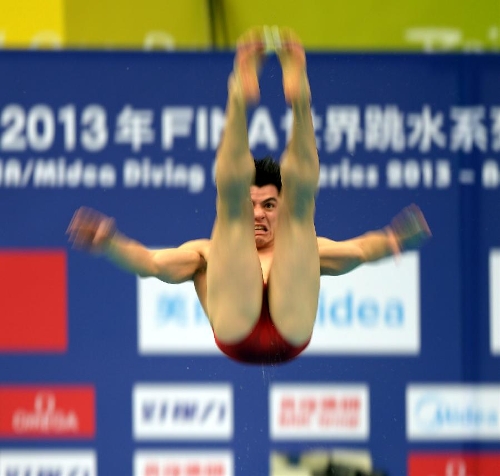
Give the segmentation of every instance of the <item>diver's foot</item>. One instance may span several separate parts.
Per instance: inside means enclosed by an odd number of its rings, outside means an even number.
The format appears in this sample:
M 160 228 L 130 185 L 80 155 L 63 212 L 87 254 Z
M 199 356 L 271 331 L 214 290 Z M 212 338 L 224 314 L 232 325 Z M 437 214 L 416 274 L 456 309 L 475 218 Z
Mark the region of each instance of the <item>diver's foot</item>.
M 230 87 L 234 87 L 242 97 L 246 103 L 257 103 L 260 97 L 260 91 L 258 77 L 265 52 L 265 44 L 263 30 L 258 28 L 254 28 L 242 35 L 238 41 L 234 69 L 230 83 Z
M 281 64 L 283 75 L 283 85 L 285 98 L 287 102 L 291 104 L 297 101 L 303 100 L 310 101 L 310 89 L 306 71 L 306 60 L 304 48 L 297 34 L 288 28 L 279 28 L 279 39 L 275 38 L 276 52 L 279 58 Z

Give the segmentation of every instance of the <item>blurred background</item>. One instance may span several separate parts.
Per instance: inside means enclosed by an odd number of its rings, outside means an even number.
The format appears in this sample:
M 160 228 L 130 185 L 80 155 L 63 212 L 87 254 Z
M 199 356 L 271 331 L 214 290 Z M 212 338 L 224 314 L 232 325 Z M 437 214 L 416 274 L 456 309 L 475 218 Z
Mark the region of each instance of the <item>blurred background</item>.
M 296 1 L 292 4 L 285 0 L 241 2 L 234 0 L 188 0 L 180 2 L 154 0 L 114 2 L 110 1 L 49 0 L 42 2 L 31 0 L 11 2 L 3 0 L 0 24 L 0 44 L 5 48 L 129 49 L 136 50 L 166 49 L 185 50 L 216 50 L 233 48 L 238 37 L 251 26 L 280 24 L 293 27 L 309 50 L 361 51 L 465 51 L 485 52 L 498 50 L 500 44 L 499 33 L 500 6 L 495 0 L 459 1 L 406 0 L 403 4 L 396 0 L 357 0 L 342 2 L 334 0 Z
M 0 0 L 0 476 L 500 476 L 500 109 L 500 0 L 251 0 Z M 318 202 L 318 234 L 341 240 L 385 226 L 402 207 L 414 201 L 423 208 L 434 235 L 429 245 L 395 263 L 391 259 L 324 284 L 314 341 L 304 356 L 282 367 L 247 367 L 230 361 L 218 353 L 191 288 L 167 286 L 127 275 L 105 262 L 67 248 L 64 231 L 76 207 L 87 204 L 117 218 L 119 229 L 149 246 L 171 246 L 210 234 L 214 216 L 213 160 L 224 122 L 225 86 L 238 36 L 254 25 L 290 26 L 306 47 L 322 172 Z M 271 58 L 263 73 L 262 105 L 249 111 L 252 151 L 277 153 L 285 146 L 290 116 L 282 97 L 277 60 Z

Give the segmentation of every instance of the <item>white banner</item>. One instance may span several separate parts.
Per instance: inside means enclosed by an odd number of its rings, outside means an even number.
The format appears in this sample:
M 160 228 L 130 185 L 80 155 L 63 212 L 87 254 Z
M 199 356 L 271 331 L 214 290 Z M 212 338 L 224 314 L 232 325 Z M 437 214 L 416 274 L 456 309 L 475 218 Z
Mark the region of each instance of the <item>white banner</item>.
M 406 394 L 406 412 L 407 436 L 409 440 L 491 440 L 500 441 L 500 385 L 458 385 L 412 384 L 407 387 Z
M 212 451 L 203 450 L 189 451 L 182 450 L 168 451 L 144 451 L 140 450 L 135 452 L 134 457 L 134 476 L 168 475 L 187 476 L 234 476 L 234 458 L 232 452 L 216 450 Z
M 490 311 L 490 350 L 493 355 L 500 355 L 500 249 L 493 249 L 490 251 L 489 262 L 489 289 Z
M 420 287 L 419 254 L 415 252 L 409 252 L 401 256 L 397 263 L 392 258 L 364 265 L 348 274 L 336 277 L 322 277 L 317 318 L 311 342 L 304 354 L 407 354 L 414 355 L 420 353 Z
M 402 256 L 396 264 L 392 258 L 363 266 L 346 275 L 335 277 L 322 277 L 317 317 L 311 342 L 304 355 L 329 354 L 405 354 L 414 355 L 420 353 L 420 311 L 419 256 L 417 252 L 410 252 Z M 171 286 L 154 278 L 138 279 L 138 345 L 140 354 L 208 354 L 223 355 L 215 345 L 212 330 L 196 295 L 193 284 L 189 282 Z
M 90 450 L 19 450 L 4 450 L 0 451 L 0 476 L 29 475 L 46 475 L 69 476 L 97 476 L 97 460 L 95 452 Z
M 166 384 L 136 384 L 133 389 L 133 430 L 134 438 L 138 440 L 194 440 L 198 439 L 209 440 L 230 440 L 233 435 L 233 394 L 232 387 L 228 384 L 188 384 L 184 385 Z
M 138 294 L 138 345 L 140 354 L 211 354 L 222 355 L 215 343 L 211 327 L 198 299 L 192 282 L 188 282 L 174 285 L 165 283 L 155 278 L 137 278 Z
M 271 385 L 269 396 L 270 418 L 270 435 L 273 440 L 327 440 L 334 439 L 357 440 L 367 440 L 369 436 L 369 391 L 367 385 L 355 385 L 349 384 L 343 385 L 297 384 L 279 384 Z

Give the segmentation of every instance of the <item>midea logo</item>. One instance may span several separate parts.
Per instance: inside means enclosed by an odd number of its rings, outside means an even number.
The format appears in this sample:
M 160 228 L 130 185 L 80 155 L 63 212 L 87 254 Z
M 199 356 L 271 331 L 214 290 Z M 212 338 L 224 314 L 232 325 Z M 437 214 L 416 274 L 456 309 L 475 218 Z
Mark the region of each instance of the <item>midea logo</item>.
M 403 326 L 405 321 L 405 312 L 403 300 L 396 298 L 392 298 L 384 300 L 377 299 L 373 297 L 356 295 L 353 291 L 349 290 L 345 294 L 332 296 L 328 293 L 320 292 L 318 304 L 317 323 L 322 326 L 331 325 L 338 327 L 349 327 L 355 325 L 368 328 L 379 327 L 399 328 Z
M 499 423 L 498 418 L 498 414 L 495 408 L 484 408 L 469 399 L 460 404 L 447 401 L 438 395 L 434 394 L 429 394 L 420 398 L 415 407 L 415 413 L 418 425 L 428 430 L 437 430 L 450 427 L 470 429 L 491 428 L 497 427 Z

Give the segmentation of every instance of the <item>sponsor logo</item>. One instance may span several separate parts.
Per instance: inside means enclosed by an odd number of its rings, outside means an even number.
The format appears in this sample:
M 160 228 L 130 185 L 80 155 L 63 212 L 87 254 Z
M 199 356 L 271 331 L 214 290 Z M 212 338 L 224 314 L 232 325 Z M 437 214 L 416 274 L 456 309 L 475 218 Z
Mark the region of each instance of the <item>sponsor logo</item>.
M 311 342 L 304 355 L 342 353 L 373 354 L 417 354 L 420 350 L 420 301 L 419 278 L 419 255 L 415 252 L 404 254 L 397 265 L 390 259 L 364 266 L 346 275 L 337 277 L 322 277 L 316 322 Z
M 137 451 L 134 456 L 134 476 L 230 476 L 234 476 L 234 462 L 232 453 L 227 451 Z
M 140 354 L 211 354 L 222 355 L 214 342 L 213 332 L 196 295 L 193 284 L 189 282 L 175 285 L 166 284 L 154 278 L 138 278 L 137 282 L 138 294 L 138 346 Z
M 52 387 L 12 386 L 0 386 L 0 438 L 93 438 L 95 434 L 95 395 L 94 388 L 90 386 Z
M 494 249 L 490 251 L 489 262 L 489 278 L 490 319 L 490 350 L 493 355 L 500 355 L 500 249 Z
M 73 476 L 97 476 L 97 460 L 95 452 L 90 450 L 73 450 L 69 451 L 63 450 L 56 451 L 46 450 L 41 451 L 37 450 L 0 450 L 0 476 Z
M 1 250 L 0 255 L 0 280 L 2 284 L 2 293 L 0 301 L 0 352 L 26 353 L 41 352 L 63 352 L 67 351 L 66 252 L 61 250 Z
M 468 453 L 450 452 L 448 453 L 418 453 L 410 454 L 408 462 L 408 476 L 498 476 L 500 473 L 500 453 Z
M 322 277 L 317 317 L 312 339 L 304 355 L 341 353 L 416 354 L 420 351 L 420 304 L 419 281 L 419 255 L 415 252 L 405 254 L 397 265 L 390 259 L 374 264 L 370 264 L 341 277 Z M 154 278 L 138 279 L 138 346 L 140 354 L 209 354 L 222 355 L 215 344 L 212 331 L 191 282 L 178 285 L 168 285 Z
M 209 440 L 213 439 L 228 440 L 233 437 L 233 393 L 230 385 L 221 384 L 166 385 L 158 384 L 136 384 L 133 390 L 133 427 L 134 437 L 139 440 L 150 439 L 157 440 L 182 439 L 191 440 L 196 439 Z
M 364 385 L 316 385 L 281 384 L 270 386 L 270 434 L 272 439 L 341 439 L 366 440 L 369 435 L 369 397 L 368 388 Z
M 406 397 L 407 436 L 411 440 L 432 440 L 437 439 L 460 440 L 500 440 L 500 385 L 411 385 L 407 388 Z

